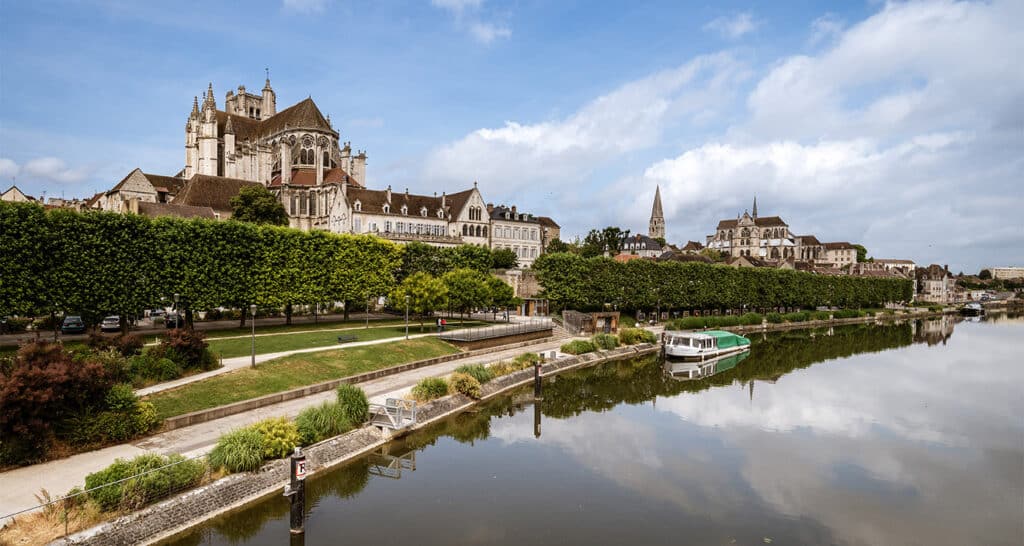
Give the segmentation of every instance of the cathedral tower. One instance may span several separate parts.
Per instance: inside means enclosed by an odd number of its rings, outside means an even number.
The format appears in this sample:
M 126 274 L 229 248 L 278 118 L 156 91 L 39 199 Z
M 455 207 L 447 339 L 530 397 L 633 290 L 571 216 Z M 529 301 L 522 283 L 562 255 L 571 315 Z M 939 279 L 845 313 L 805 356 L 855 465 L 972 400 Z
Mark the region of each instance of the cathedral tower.
M 659 239 L 665 239 L 665 222 L 660 195 L 660 186 L 658 186 L 655 193 L 649 225 L 649 237 Z

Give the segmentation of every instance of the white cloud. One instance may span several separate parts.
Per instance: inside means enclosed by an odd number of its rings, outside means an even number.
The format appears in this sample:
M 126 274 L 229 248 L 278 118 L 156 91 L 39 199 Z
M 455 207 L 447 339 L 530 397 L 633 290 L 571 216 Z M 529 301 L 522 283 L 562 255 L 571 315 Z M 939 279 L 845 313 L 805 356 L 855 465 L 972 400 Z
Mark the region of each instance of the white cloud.
M 595 99 L 568 117 L 529 124 L 508 120 L 503 127 L 479 129 L 435 151 L 432 160 L 425 165 L 425 177 L 437 182 L 464 185 L 467 181 L 477 179 L 498 190 L 498 195 L 504 197 L 524 187 L 563 187 L 586 180 L 587 174 L 623 154 L 657 145 L 665 128 L 681 120 L 703 119 L 716 111 L 729 96 L 736 83 L 746 76 L 746 67 L 725 53 L 696 59 L 680 67 L 660 72 L 646 78 L 626 84 L 611 92 Z
M 470 32 L 476 39 L 479 42 L 486 45 L 491 43 L 498 38 L 509 38 L 511 35 L 511 30 L 504 26 L 500 26 L 489 23 L 476 22 L 471 24 L 469 28 Z
M 5 179 L 9 179 L 18 175 L 20 171 L 20 167 L 13 160 L 6 158 L 0 158 L 0 178 Z M 4 185 L 1 182 L 0 185 Z
M 845 23 L 840 18 L 833 14 L 827 14 L 814 20 L 811 25 L 812 34 L 809 41 L 812 46 L 824 42 L 830 41 L 841 35 Z
M 308 14 L 309 13 L 321 13 L 325 11 L 329 0 L 283 0 L 282 5 L 285 11 Z
M 762 24 L 761 22 L 755 19 L 751 12 L 743 12 L 730 16 L 723 16 L 715 19 L 704 25 L 704 29 L 718 33 L 724 37 L 731 39 L 737 39 L 746 34 L 753 31 Z
M 84 167 L 74 168 L 69 168 L 65 161 L 57 158 L 37 158 L 29 161 L 19 169 L 14 162 L 4 159 L 2 165 L 5 170 L 13 170 L 15 174 L 20 170 L 24 176 L 31 178 L 40 178 L 62 183 L 80 182 L 90 175 L 90 169 Z
M 506 39 L 511 37 L 512 32 L 508 25 L 485 21 L 480 17 L 483 6 L 483 0 L 430 0 L 434 7 L 448 11 L 452 14 L 456 27 L 465 30 L 478 42 L 484 45 L 489 45 L 499 38 Z

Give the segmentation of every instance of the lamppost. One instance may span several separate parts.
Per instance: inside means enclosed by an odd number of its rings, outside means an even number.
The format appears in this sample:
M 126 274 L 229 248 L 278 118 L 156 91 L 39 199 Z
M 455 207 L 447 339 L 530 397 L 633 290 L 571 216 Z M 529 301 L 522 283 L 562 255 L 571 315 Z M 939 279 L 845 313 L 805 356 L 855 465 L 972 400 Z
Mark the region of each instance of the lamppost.
M 175 323 L 175 330 L 180 329 L 181 324 L 181 320 L 180 311 L 178 304 L 179 300 L 179 294 L 174 292 L 173 297 L 174 301 Z
M 255 321 L 257 306 L 254 304 L 250 305 L 252 334 L 251 335 L 251 367 L 254 368 L 256 367 L 255 351 Z
M 405 296 L 405 302 L 406 306 L 405 313 L 405 339 L 408 340 L 409 338 L 409 309 L 410 297 L 407 293 Z

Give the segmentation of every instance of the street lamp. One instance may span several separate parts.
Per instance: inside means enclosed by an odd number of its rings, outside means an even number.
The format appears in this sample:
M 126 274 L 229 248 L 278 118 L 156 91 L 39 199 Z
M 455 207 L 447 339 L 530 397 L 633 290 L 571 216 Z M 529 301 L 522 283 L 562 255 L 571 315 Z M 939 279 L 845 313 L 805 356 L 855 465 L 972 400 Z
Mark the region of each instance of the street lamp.
M 256 367 L 255 351 L 255 321 L 257 306 L 254 304 L 250 305 L 252 334 L 251 337 L 251 367 L 254 368 Z
M 175 321 L 175 329 L 180 329 L 180 324 L 181 320 L 180 311 L 178 304 L 179 300 L 179 294 L 174 292 L 173 297 L 174 301 Z
M 407 293 L 405 296 L 406 309 L 405 310 L 405 339 L 408 340 L 409 338 L 409 309 L 410 297 Z

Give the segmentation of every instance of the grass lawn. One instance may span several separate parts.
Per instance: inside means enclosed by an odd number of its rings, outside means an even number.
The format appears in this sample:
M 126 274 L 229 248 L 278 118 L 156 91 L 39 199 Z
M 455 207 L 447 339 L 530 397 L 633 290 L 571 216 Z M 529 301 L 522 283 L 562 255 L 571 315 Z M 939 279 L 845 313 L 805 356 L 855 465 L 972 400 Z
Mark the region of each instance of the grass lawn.
M 154 394 L 146 399 L 154 404 L 160 419 L 228 404 L 286 390 L 361 373 L 458 352 L 456 348 L 436 338 L 422 338 L 385 344 L 292 355 L 259 364 L 255 370 L 246 368 L 186 385 L 179 388 Z
M 272 353 L 299 349 L 337 345 L 337 338 L 341 335 L 354 335 L 357 341 L 366 341 L 405 336 L 404 322 L 400 325 L 338 331 L 319 331 L 304 333 L 272 335 L 256 338 L 256 354 Z M 251 337 L 229 339 L 208 339 L 210 350 L 220 357 L 227 358 L 251 355 Z M 435 329 L 432 323 L 427 323 L 421 333 L 418 324 L 411 323 L 409 329 L 410 335 L 433 332 Z M 467 321 L 467 327 L 481 324 Z M 459 326 L 450 324 L 448 329 L 454 329 Z

